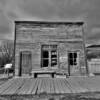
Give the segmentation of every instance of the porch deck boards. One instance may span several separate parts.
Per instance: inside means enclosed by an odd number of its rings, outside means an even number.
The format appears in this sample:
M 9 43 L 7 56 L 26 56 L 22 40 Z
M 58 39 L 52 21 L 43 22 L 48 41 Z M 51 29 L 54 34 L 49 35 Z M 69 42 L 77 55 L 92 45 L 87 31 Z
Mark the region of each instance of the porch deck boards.
M 55 91 L 54 80 L 52 79 L 48 80 L 50 81 L 50 93 L 55 93 Z
M 0 80 L 0 85 L 4 84 L 7 80 Z
M 3 84 L 1 85 L 0 86 L 0 93 L 1 95 L 3 91 L 4 93 L 4 90 L 8 89 L 13 83 L 15 80 L 16 79 L 13 79 L 9 80 Z
M 46 81 L 44 78 L 43 82 L 44 80 L 44 86 L 43 90 L 44 92 L 47 91 L 47 93 L 50 93 L 50 86 L 48 78 Z
M 84 83 L 85 83 L 83 78 L 76 78 L 74 81 L 74 82 L 76 85 L 76 89 L 79 91 L 86 92 L 84 91 L 89 91 L 87 86 L 86 88 L 84 85 Z M 73 78 L 71 80 L 73 83 Z
M 25 79 L 24 82 L 23 86 L 16 92 L 19 94 L 27 94 L 27 92 L 32 89 L 32 87 L 34 84 L 34 82 L 32 82 L 34 80 L 30 79 Z M 32 83 L 33 85 L 30 84 Z M 31 89 L 30 88 L 31 85 Z
M 37 91 L 38 94 L 42 92 L 41 88 L 42 86 L 42 81 L 41 78 L 39 84 L 37 88 L 38 88 Z
M 80 91 L 84 92 L 84 90 L 80 85 L 78 82 L 79 81 L 74 80 L 70 78 L 69 80 L 68 78 L 68 82 L 70 85 L 71 89 L 73 93 L 79 93 Z
M 48 93 L 53 93 L 51 92 L 50 91 L 50 80 L 48 78 L 46 82 L 45 80 L 46 85 L 46 89 Z
M 64 78 L 62 81 L 61 79 L 61 85 L 64 92 L 65 93 L 71 93 L 70 89 L 68 87 L 65 83 L 65 82 Z
M 89 91 L 100 91 L 100 77 L 97 78 L 93 77 L 90 79 L 88 78 L 83 80 L 85 81 L 83 85 L 85 88 L 86 86 Z
M 1 93 L 4 94 L 14 94 L 15 93 L 16 95 L 16 92 L 22 85 L 24 81 L 22 80 L 24 79 L 16 79 L 11 85 L 11 86 L 6 89 Z
M 40 82 L 41 81 L 37 78 L 32 90 L 31 94 L 37 94 L 38 87 Z
M 63 80 L 63 83 L 65 87 L 65 93 L 72 93 L 72 91 L 69 85 L 68 86 L 68 82 L 66 83 L 67 80 Z
M 66 79 L 62 78 L 35 78 L 37 79 L 31 78 L 24 78 L 20 77 L 22 78 L 14 78 L 10 79 L 4 83 L 0 85 L 0 95 L 12 95 L 16 94 L 21 95 L 28 94 L 32 94 L 49 93 L 53 93 L 51 94 L 56 93 L 56 94 L 63 93 L 72 93 L 89 92 L 100 92 L 100 77 L 76 77 L 64 78 Z
M 26 91 L 21 93 L 26 94 L 32 94 L 32 90 L 33 92 L 35 85 L 38 83 L 36 81 L 38 80 L 32 79 L 31 78 L 29 82 L 28 80 L 28 85 L 24 91 Z M 21 89 L 20 90 L 21 92 Z M 19 92 L 19 94 L 20 94 L 20 93 Z
M 55 90 L 54 93 L 60 93 L 61 90 L 58 88 L 60 88 L 58 84 L 60 84 L 56 81 L 58 80 L 57 79 L 53 80 L 54 82 L 54 86 Z

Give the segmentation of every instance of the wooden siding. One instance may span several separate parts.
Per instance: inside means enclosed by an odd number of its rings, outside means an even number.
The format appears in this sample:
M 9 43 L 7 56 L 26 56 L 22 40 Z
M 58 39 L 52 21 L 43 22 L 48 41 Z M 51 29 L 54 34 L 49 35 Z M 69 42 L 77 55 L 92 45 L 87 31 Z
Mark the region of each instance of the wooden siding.
M 17 22 L 15 23 L 16 29 L 16 40 L 15 57 L 15 74 L 17 70 L 18 72 L 19 67 L 19 63 L 20 63 L 19 59 L 19 55 L 21 51 L 31 51 L 32 53 L 32 70 L 36 69 L 41 68 L 41 45 L 46 44 L 54 44 L 58 46 L 59 60 L 59 62 L 58 67 L 67 71 L 68 71 L 68 51 L 75 51 L 79 52 L 79 64 L 80 66 L 77 66 L 78 72 L 77 72 L 79 75 L 81 66 L 85 66 L 85 59 L 84 55 L 83 40 L 82 25 L 84 24 L 74 23 L 51 23 L 47 22 L 47 23 L 40 22 L 40 23 L 33 22 L 29 22 L 25 21 L 27 22 Z M 62 58 L 65 58 L 66 60 L 61 61 Z M 84 73 L 86 72 L 82 71 L 80 71 Z

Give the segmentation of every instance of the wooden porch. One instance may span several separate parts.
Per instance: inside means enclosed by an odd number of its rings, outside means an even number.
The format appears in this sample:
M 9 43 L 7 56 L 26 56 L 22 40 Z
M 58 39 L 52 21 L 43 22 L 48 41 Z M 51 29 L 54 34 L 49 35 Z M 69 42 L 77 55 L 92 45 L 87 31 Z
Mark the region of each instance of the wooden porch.
M 33 94 L 33 95 L 42 93 L 55 94 L 72 93 L 76 93 L 93 92 L 100 92 L 100 77 L 98 76 L 95 76 L 91 77 L 77 77 L 61 78 L 32 78 L 34 77 L 28 78 L 24 78 L 20 77 L 20 78 L 18 77 L 10 79 L 7 81 L 0 82 L 0 95 L 16 95 L 14 94 L 21 95 L 29 95 Z

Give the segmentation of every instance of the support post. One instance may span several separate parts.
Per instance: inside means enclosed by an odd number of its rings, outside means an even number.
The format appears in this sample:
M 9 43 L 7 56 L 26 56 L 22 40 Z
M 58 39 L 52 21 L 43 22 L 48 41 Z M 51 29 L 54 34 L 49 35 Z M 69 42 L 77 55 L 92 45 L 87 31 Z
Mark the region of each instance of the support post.
M 15 31 L 14 36 L 14 53 L 13 51 L 14 55 L 14 59 L 13 57 L 14 63 L 14 64 L 13 68 L 14 66 L 13 71 L 13 76 L 15 76 L 15 60 L 16 48 L 16 21 L 14 26 L 15 28 L 15 29 L 14 33 Z
M 89 76 L 89 72 L 87 60 L 87 51 L 85 45 L 85 36 L 84 27 L 82 26 L 83 39 L 83 46 L 84 50 L 85 62 L 86 71 L 86 75 Z

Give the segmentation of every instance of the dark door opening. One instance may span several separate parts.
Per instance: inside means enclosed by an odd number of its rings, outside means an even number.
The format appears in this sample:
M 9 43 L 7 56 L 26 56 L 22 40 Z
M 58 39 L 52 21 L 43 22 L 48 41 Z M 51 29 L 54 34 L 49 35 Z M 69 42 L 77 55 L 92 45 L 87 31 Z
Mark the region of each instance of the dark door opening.
M 69 52 L 68 55 L 68 71 L 70 77 L 71 71 L 71 67 L 77 66 L 77 52 Z

